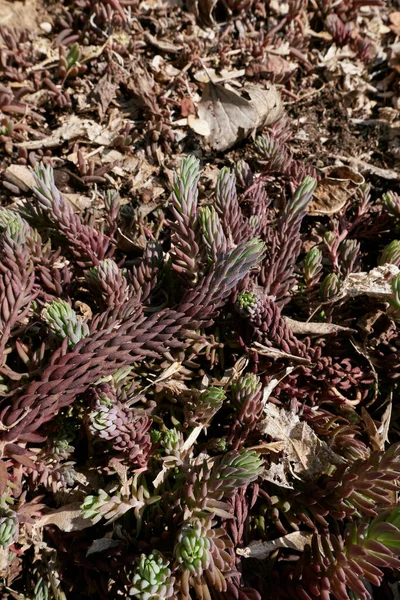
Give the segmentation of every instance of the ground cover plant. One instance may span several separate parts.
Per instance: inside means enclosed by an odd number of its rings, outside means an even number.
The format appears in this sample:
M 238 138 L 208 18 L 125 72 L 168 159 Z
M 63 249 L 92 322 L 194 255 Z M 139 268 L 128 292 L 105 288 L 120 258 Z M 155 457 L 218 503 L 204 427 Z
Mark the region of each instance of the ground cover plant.
M 25 2 L 0 0 L 0 585 L 3 598 L 27 599 L 116 598 L 198 600 L 395 600 L 399 597 L 400 537 L 400 440 L 398 394 L 400 371 L 400 239 L 399 138 L 400 6 L 378 0 L 190 0 L 82 0 Z

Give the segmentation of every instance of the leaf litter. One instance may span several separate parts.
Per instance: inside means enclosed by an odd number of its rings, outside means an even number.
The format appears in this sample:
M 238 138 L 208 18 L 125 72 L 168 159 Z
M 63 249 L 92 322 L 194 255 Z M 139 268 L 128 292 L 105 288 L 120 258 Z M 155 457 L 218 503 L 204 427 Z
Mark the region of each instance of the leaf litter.
M 365 182 L 372 186 L 372 202 L 379 204 L 382 193 L 399 180 L 399 109 L 398 75 L 400 71 L 399 14 L 391 1 L 383 8 L 365 6 L 355 19 L 352 34 L 328 28 L 315 7 L 322 3 L 269 2 L 266 15 L 259 6 L 237 8 L 237 2 L 191 1 L 183 8 L 179 2 L 147 2 L 110 12 L 108 7 L 121 5 L 116 1 L 96 4 L 106 7 L 80 35 L 81 62 L 88 69 L 75 78 L 66 78 L 62 70 L 62 48 L 68 53 L 72 46 L 57 13 L 62 5 L 0 1 L 0 25 L 11 29 L 0 32 L 0 84 L 8 90 L 0 106 L 2 205 L 12 206 L 32 188 L 31 167 L 42 159 L 54 165 L 60 176 L 71 168 L 66 196 L 89 221 L 104 202 L 104 194 L 110 187 L 121 191 L 128 224 L 118 229 L 135 261 L 146 235 L 157 238 L 164 209 L 169 201 L 166 182 L 184 154 L 195 153 L 203 161 L 202 195 L 216 183 L 212 169 L 253 159 L 251 138 L 260 133 L 285 138 L 284 120 L 288 118 L 292 130 L 287 140 L 291 155 L 314 170 L 320 180 L 309 211 L 313 229 L 302 245 L 320 243 L 330 225 L 362 231 L 362 213 L 353 223 L 349 217 L 359 210 Z M 273 395 L 300 367 L 315 368 L 315 364 L 292 353 L 255 342 L 248 349 L 280 366 L 263 391 L 264 417 L 261 429 L 263 447 L 270 451 L 271 461 L 263 479 L 283 488 L 294 489 L 296 481 L 308 482 L 344 460 L 296 413 L 273 404 Z M 340 291 L 330 303 L 321 304 L 314 320 L 305 320 L 302 306 L 296 306 L 291 317 L 284 317 L 294 334 L 317 338 L 319 342 L 349 346 L 361 331 L 369 340 L 353 347 L 371 361 L 368 343 L 376 344 L 391 336 L 397 325 L 393 321 L 382 331 L 377 327 L 388 315 L 386 305 L 392 293 L 391 281 L 400 273 L 396 265 L 375 266 L 371 262 L 346 275 L 342 271 Z M 381 452 L 398 434 L 395 384 L 385 384 L 391 387 L 385 407 L 379 406 L 379 416 L 365 404 L 359 410 L 371 448 Z M 235 551 L 238 556 L 265 559 L 273 552 L 302 551 L 312 536 L 302 530 L 264 541 L 254 541 Z M 89 526 L 81 516 L 78 503 L 67 502 L 36 520 L 37 529 L 46 525 L 64 532 L 77 532 Z M 188 392 L 185 367 L 172 374 L 167 366 L 155 380 L 159 390 L 177 397 Z M 359 324 L 360 320 L 341 317 L 342 302 L 350 307 L 357 298 L 372 316 L 368 333 Z M 280 175 L 272 170 L 263 181 L 277 217 L 285 203 L 274 180 Z M 249 367 L 250 352 L 219 380 L 227 388 Z M 79 151 L 91 170 L 111 165 L 102 181 L 84 181 Z M 115 541 L 103 536 L 89 546 L 88 555 L 117 547 Z M 200 59 L 208 65 L 213 78 L 202 83 L 197 77 Z M 129 230 L 130 210 L 140 211 L 141 231 Z M 19 465 L 32 470 L 34 458 L 19 457 Z M 375 369 L 373 396 L 382 398 Z M 204 428 L 194 428 L 186 443 L 190 445 Z M 64 6 L 76 30 L 71 2 Z M 342 2 L 333 8 L 344 11 L 351 3 Z M 289 7 L 301 7 L 291 21 Z M 9 98 L 18 118 L 8 112 Z M 3 469 L 0 479 L 4 488 L 7 469 Z M 285 180 L 285 193 L 290 197 L 290 184 Z M 98 24 L 104 19 L 105 36 Z M 339 310 L 328 312 L 336 302 Z M 20 98 L 26 103 L 25 109 L 18 104 Z

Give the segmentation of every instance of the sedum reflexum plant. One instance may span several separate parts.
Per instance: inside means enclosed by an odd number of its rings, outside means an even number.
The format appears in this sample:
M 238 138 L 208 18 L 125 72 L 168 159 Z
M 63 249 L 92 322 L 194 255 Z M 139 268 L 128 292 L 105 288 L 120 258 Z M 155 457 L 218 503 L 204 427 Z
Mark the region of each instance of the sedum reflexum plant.
M 144 216 L 134 204 L 124 206 L 114 189 L 106 192 L 98 220 L 76 211 L 56 185 L 52 168 L 37 166 L 33 196 L 14 208 L 0 208 L 0 465 L 0 574 L 8 587 L 24 597 L 68 598 L 74 597 L 200 600 L 320 599 L 368 600 L 389 571 L 394 578 L 399 566 L 399 515 L 395 505 L 400 479 L 400 452 L 394 402 L 392 426 L 381 405 L 396 394 L 400 367 L 400 342 L 398 337 L 399 285 L 396 241 L 382 225 L 370 257 L 363 236 L 375 218 L 367 192 L 361 194 L 357 215 L 345 207 L 336 223 L 310 226 L 309 208 L 317 182 L 311 169 L 301 169 L 285 146 L 284 133 L 276 129 L 256 140 L 254 159 L 219 169 L 214 190 L 201 185 L 201 161 L 189 155 L 182 161 L 165 196 L 165 207 Z M 386 277 L 378 291 L 346 294 L 349 276 L 366 277 L 372 264 Z M 396 219 L 397 195 L 390 194 L 379 207 Z M 287 539 L 304 541 L 288 547 Z
M 160 555 L 157 551 L 153 551 L 149 556 L 142 554 L 138 562 L 135 573 L 132 580 L 132 586 L 129 590 L 129 596 L 134 596 L 141 600 L 167 600 L 173 597 L 174 593 L 174 579 L 172 576 L 168 561 Z

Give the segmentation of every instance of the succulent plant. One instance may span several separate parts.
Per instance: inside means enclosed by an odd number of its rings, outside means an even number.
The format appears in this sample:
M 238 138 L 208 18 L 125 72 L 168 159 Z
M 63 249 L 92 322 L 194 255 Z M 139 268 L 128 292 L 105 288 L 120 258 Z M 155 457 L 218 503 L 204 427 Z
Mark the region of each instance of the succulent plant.
M 33 599 L 36 600 L 50 600 L 51 597 L 48 584 L 44 581 L 42 577 L 40 577 L 36 583 L 33 592 Z
M 304 259 L 303 264 L 304 278 L 306 282 L 307 286 L 312 286 L 317 279 L 321 271 L 322 267 L 322 253 L 318 247 L 314 247 L 307 253 Z
M 175 559 L 178 565 L 183 569 L 189 570 L 191 574 L 201 576 L 204 570 L 209 567 L 211 560 L 211 556 L 210 552 L 211 542 L 207 536 L 201 523 L 198 519 L 184 526 L 180 532 L 177 541 L 174 551 Z
M 268 134 L 263 134 L 262 136 L 258 136 L 254 142 L 254 146 L 261 159 L 267 163 L 267 169 L 272 172 L 277 171 L 281 171 L 288 160 L 287 152 L 279 140 Z
M 94 525 L 97 523 L 103 518 L 112 523 L 117 520 L 129 510 L 141 508 L 144 504 L 144 502 L 134 497 L 125 500 L 120 493 L 115 494 L 111 496 L 105 491 L 100 489 L 98 495 L 91 495 L 87 496 L 81 506 L 81 512 L 84 519 L 91 519 Z
M 317 183 L 312 170 L 290 155 L 287 127 L 267 126 L 251 157 L 217 171 L 215 190 L 208 190 L 213 178 L 201 177 L 200 161 L 190 155 L 183 159 L 161 201 L 148 204 L 152 186 L 126 206 L 116 190 L 103 190 L 120 174 L 118 167 L 96 182 L 98 195 L 105 205 L 78 211 L 56 185 L 58 174 L 43 164 L 36 167 L 34 199 L 0 211 L 0 415 L 2 507 L 0 513 L 0 544 L 7 559 L 7 586 L 24 596 L 65 598 L 59 583 L 79 596 L 217 600 L 306 599 L 367 600 L 369 586 L 383 583 L 385 569 L 395 579 L 399 558 L 399 514 L 393 507 L 400 477 L 395 405 L 391 423 L 382 405 L 400 377 L 400 344 L 397 324 L 400 307 L 400 279 L 397 272 L 397 239 L 389 244 L 397 196 L 376 203 L 366 187 L 357 192 L 356 201 L 326 220 L 307 216 Z M 32 562 L 32 551 L 25 552 L 48 517 L 67 514 L 66 530 L 76 526 L 68 522 L 72 500 L 78 498 L 85 529 L 74 537 L 52 526 L 36 549 L 31 579 L 21 576 Z M 354 280 L 362 279 L 382 248 L 381 265 L 368 277 L 386 275 L 383 292 L 341 297 L 341 282 L 361 268 Z M 305 549 L 276 546 L 274 552 L 258 563 L 246 557 L 294 531 L 313 540 Z M 79 10 L 66 6 L 65 20 L 90 12 L 97 27 L 108 14 L 111 23 L 117 0 L 103 4 L 84 0 Z M 81 183 L 88 187 L 92 169 L 82 147 L 75 146 Z M 162 133 L 169 100 L 168 95 L 151 133 Z M 133 150 L 138 134 L 129 123 L 124 130 Z M 71 39 L 71 73 L 81 60 Z M 107 58 L 125 52 L 116 38 Z M 289 15 L 302 15 L 300 4 L 291 2 Z M 92 27 L 83 32 L 86 42 L 97 31 Z M 364 242 L 376 234 L 375 249 Z M 116 65 L 110 61 L 104 76 Z M 157 115 L 157 107 L 143 109 Z
M 398 266 L 400 265 L 400 240 L 394 240 L 384 248 L 379 258 L 378 264 L 383 265 L 389 263 Z
M 393 277 L 391 284 L 392 292 L 390 299 L 389 297 L 389 301 L 391 305 L 395 311 L 399 311 L 400 309 L 400 274 L 398 274 Z
M 131 586 L 128 592 L 129 596 L 134 596 L 140 600 L 167 600 L 173 597 L 174 593 L 174 581 L 168 561 L 157 551 L 154 551 L 149 555 L 142 554 L 139 559 L 132 579 Z
M 355 266 L 356 261 L 359 254 L 360 249 L 360 245 L 357 240 L 345 239 L 341 244 L 339 248 L 340 262 L 343 274 L 346 275 L 349 273 L 356 271 Z
M 321 298 L 325 301 L 331 300 L 333 298 L 339 293 L 340 288 L 340 284 L 339 277 L 335 273 L 331 273 L 325 277 L 325 278 L 322 282 L 320 289 Z
M 383 194 L 382 198 L 383 204 L 385 208 L 389 214 L 395 217 L 400 217 L 400 198 L 397 193 L 392 191 L 388 191 L 387 193 Z
M 19 523 L 17 514 L 12 510 L 4 506 L 0 506 L 0 547 L 7 548 L 18 539 L 19 527 Z
M 52 331 L 61 339 L 68 338 L 70 347 L 74 347 L 78 342 L 89 335 L 89 327 L 76 313 L 67 302 L 60 299 L 61 300 L 55 300 L 44 309 L 42 313 L 42 317 Z

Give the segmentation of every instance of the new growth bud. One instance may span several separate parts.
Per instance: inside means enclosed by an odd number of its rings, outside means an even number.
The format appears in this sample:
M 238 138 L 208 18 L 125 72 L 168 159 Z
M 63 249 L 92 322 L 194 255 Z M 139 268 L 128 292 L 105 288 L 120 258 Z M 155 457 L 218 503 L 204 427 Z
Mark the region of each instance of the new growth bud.
M 314 283 L 322 269 L 322 253 L 317 247 L 313 247 L 305 256 L 303 264 L 304 278 L 308 287 Z
M 89 328 L 87 324 L 81 320 L 76 313 L 66 301 L 62 300 L 55 300 L 44 309 L 42 313 L 43 318 L 53 332 L 61 339 L 68 337 L 70 347 L 75 346 L 80 340 L 89 335 Z
M 379 265 L 383 265 L 387 263 L 393 264 L 400 267 L 400 240 L 394 240 L 384 248 L 378 262 Z
M 325 301 L 331 300 L 333 298 L 338 294 L 340 288 L 340 284 L 339 277 L 334 273 L 330 273 L 322 282 L 320 290 L 321 298 Z

